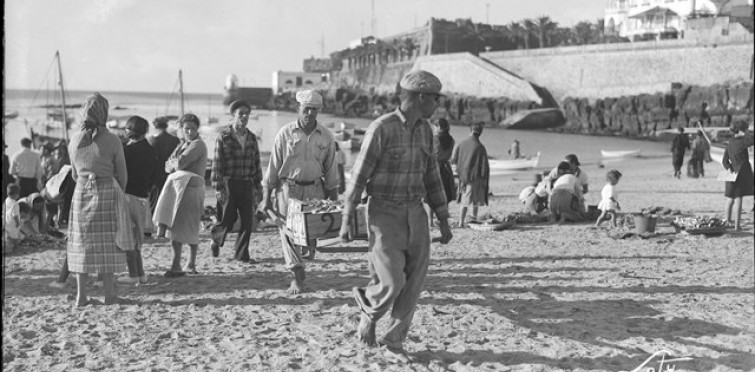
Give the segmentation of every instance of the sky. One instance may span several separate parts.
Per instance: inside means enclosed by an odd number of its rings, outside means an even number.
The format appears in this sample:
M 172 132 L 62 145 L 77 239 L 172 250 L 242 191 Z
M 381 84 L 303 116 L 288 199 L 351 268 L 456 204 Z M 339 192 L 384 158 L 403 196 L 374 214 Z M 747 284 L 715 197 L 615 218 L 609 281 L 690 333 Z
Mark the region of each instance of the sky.
M 137 92 L 175 92 L 179 68 L 183 70 L 184 91 L 196 93 L 222 93 L 226 77 L 233 72 L 244 86 L 271 86 L 273 71 L 301 71 L 304 58 L 327 56 L 334 51 L 346 49 L 350 42 L 372 33 L 373 2 L 377 37 L 391 36 L 424 24 L 432 17 L 445 19 L 470 18 L 475 22 L 498 24 L 546 15 L 565 27 L 583 20 L 594 21 L 603 16 L 605 0 L 308 0 L 5 0 L 4 87 L 12 89 L 40 89 L 48 76 L 56 50 L 60 51 L 65 87 L 70 90 L 132 91 Z

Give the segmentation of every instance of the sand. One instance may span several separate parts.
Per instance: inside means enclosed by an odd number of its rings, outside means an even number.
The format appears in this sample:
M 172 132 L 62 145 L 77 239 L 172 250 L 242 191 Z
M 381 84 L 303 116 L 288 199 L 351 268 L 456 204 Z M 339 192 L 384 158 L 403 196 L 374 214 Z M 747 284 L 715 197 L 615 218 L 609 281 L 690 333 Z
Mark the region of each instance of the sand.
M 284 292 L 291 277 L 283 271 L 277 231 L 267 228 L 252 236 L 251 254 L 258 264 L 240 264 L 232 260 L 232 239 L 222 248 L 220 258 L 211 258 L 208 232 L 203 232 L 197 269 L 201 274 L 175 279 L 162 278 L 171 258 L 170 244 L 151 242 L 144 247 L 145 267 L 156 286 L 117 286 L 121 296 L 137 301 L 136 305 L 91 306 L 74 310 L 69 296 L 75 292 L 75 280 L 70 278 L 64 290 L 47 287 L 56 275 L 65 248 L 60 244 L 15 253 L 8 258 L 7 295 L 3 312 L 3 371 L 288 371 L 558 371 L 562 370 L 631 371 L 662 349 L 689 360 L 672 362 L 677 371 L 745 371 L 755 369 L 753 242 L 753 198 L 745 199 L 744 231 L 719 237 L 679 234 L 668 224 L 674 217 L 660 218 L 655 236 L 613 239 L 621 230 L 595 229 L 590 224 L 552 225 L 519 225 L 497 233 L 454 228 L 454 240 L 448 245 L 433 244 L 430 270 L 405 347 L 410 360 L 398 359 L 381 349 L 361 348 L 355 341 L 358 312 L 349 288 L 367 282 L 367 266 L 364 253 L 320 253 L 307 267 L 308 292 L 294 296 Z M 723 213 L 723 184 L 715 181 L 716 165 L 710 165 L 707 179 L 672 179 L 669 158 L 640 158 L 608 165 L 625 173 L 617 189 L 624 212 L 635 212 L 650 205 L 679 209 L 686 215 Z M 521 210 L 517 193 L 532 180 L 532 173 L 493 179 L 491 206 L 480 211 L 497 215 Z M 588 204 L 597 204 L 605 170 L 591 164 L 584 169 L 592 179 Z M 658 368 L 661 358 L 656 356 L 644 368 Z M 452 219 L 459 218 L 457 204 L 451 203 Z M 95 289 L 92 297 L 103 300 L 101 290 Z M 381 321 L 377 335 L 385 328 Z

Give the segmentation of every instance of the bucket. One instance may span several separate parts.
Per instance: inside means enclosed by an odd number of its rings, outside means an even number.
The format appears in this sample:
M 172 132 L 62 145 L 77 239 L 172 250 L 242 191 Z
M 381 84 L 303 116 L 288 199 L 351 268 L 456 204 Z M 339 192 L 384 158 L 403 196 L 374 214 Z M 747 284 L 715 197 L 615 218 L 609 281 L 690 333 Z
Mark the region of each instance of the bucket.
M 634 220 L 636 233 L 641 234 L 647 232 L 654 232 L 657 220 L 657 216 L 653 215 L 647 215 L 638 213 L 634 213 Z

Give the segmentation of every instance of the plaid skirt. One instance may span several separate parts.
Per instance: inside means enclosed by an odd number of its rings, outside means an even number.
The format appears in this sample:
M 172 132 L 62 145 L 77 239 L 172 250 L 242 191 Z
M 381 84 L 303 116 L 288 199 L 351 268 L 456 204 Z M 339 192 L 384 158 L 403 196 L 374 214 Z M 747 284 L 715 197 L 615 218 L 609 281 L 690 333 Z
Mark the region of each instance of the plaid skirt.
M 82 273 L 113 273 L 123 271 L 126 261 L 125 253 L 118 249 L 115 243 L 117 227 L 115 191 L 112 178 L 98 178 L 91 182 L 80 176 L 77 180 L 71 207 L 67 248 L 68 267 L 71 272 Z

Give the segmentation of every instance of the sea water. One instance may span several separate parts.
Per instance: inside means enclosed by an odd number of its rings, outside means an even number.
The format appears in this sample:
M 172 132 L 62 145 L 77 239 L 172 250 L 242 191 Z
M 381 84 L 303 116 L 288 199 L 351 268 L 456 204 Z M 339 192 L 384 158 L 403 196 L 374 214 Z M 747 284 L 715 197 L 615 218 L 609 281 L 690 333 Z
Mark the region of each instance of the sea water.
M 526 156 L 533 156 L 538 152 L 542 153 L 537 170 L 550 170 L 567 154 L 576 154 L 582 164 L 594 164 L 601 161 L 600 150 L 642 150 L 642 157 L 654 157 L 669 156 L 669 145 L 665 143 L 630 139 L 619 137 L 564 134 L 544 131 L 509 130 L 494 128 L 485 128 L 481 138 L 491 158 L 504 160 L 510 158 L 507 152 L 515 138 L 520 142 L 520 152 Z M 61 103 L 59 96 L 50 96 L 30 90 L 6 90 L 4 96 L 4 111 L 19 111 L 19 117 L 7 121 L 4 127 L 4 137 L 8 147 L 5 152 L 10 156 L 20 149 L 20 139 L 27 136 L 29 127 L 38 128 L 34 131 L 45 130 L 38 125 L 44 121 L 48 110 L 41 105 Z M 180 101 L 176 94 L 144 92 L 111 92 L 100 92 L 110 103 L 110 120 L 124 120 L 133 115 L 139 115 L 151 122 L 156 116 L 169 115 L 179 115 Z M 222 94 L 185 94 L 184 112 L 197 114 L 201 121 L 200 134 L 207 145 L 210 158 L 213 153 L 218 132 L 228 125 L 231 117 L 226 106 L 222 105 Z M 271 152 L 276 133 L 284 125 L 296 120 L 296 112 L 253 110 L 247 127 L 260 136 L 260 151 Z M 367 118 L 344 118 L 321 113 L 318 117 L 319 122 L 337 130 L 342 122 L 353 123 L 355 128 L 366 129 L 372 120 Z M 81 104 L 90 91 L 75 91 L 67 93 L 66 105 Z M 457 143 L 468 137 L 470 133 L 468 127 L 452 126 L 451 133 Z M 68 109 L 68 116 L 76 118 L 71 130 L 77 130 L 80 108 Z M 358 153 L 357 149 L 346 152 L 348 170 Z M 218 118 L 216 124 L 208 124 L 208 117 Z

